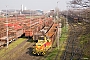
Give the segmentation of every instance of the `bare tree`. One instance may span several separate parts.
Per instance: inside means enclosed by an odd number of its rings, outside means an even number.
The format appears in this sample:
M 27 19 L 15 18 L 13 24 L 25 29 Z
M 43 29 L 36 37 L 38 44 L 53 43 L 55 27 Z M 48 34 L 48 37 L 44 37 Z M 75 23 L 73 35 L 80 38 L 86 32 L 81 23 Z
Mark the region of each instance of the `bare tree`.
M 80 7 L 90 7 L 90 0 L 72 0 L 72 1 L 70 1 L 70 4 L 72 5 L 72 7 L 75 7 L 75 4 L 76 6 L 80 6 Z M 74 5 L 74 6 L 73 6 Z
M 71 0 L 69 3 L 70 7 L 73 8 L 73 14 L 71 11 L 71 14 L 76 16 L 80 18 L 83 18 L 86 22 L 87 20 L 90 21 L 90 20 L 89 16 L 90 18 L 89 14 L 90 16 L 90 0 Z M 76 11 L 75 12 L 75 10 L 76 10 Z

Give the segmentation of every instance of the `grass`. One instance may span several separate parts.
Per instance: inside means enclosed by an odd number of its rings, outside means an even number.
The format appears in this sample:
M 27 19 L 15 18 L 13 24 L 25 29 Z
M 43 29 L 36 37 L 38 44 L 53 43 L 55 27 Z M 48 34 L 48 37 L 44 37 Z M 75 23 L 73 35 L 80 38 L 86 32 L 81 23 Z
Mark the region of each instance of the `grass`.
M 86 35 L 82 35 L 80 38 L 80 42 L 81 44 L 85 44 L 89 42 L 88 41 L 90 38 L 90 34 L 84 34 Z
M 54 60 L 55 57 L 58 51 L 56 48 L 48 55 L 49 56 L 45 59 L 48 60 Z
M 86 24 L 81 26 L 83 26 L 82 30 L 83 28 L 83 34 L 81 34 L 79 38 L 80 42 L 80 47 L 82 48 L 83 52 L 83 57 L 82 55 L 83 59 L 85 58 L 89 58 L 86 60 L 90 60 L 90 52 L 89 54 L 90 50 L 90 46 L 89 48 L 90 44 L 90 30 L 89 32 L 90 28 L 89 30 L 90 25 L 89 25 L 85 23 Z
M 48 56 L 47 55 L 46 60 L 55 60 L 57 53 L 60 51 L 58 56 L 60 56 L 56 59 L 60 60 L 60 57 L 65 49 L 65 44 L 63 43 L 67 40 L 68 34 L 67 36 L 68 32 L 68 27 L 66 26 L 65 25 L 62 29 L 62 33 L 60 39 L 60 44 L 59 42 L 60 46 L 60 49 L 58 50 L 58 48 L 57 47 L 52 49 L 52 50 Z
M 84 34 L 86 35 L 82 35 L 80 38 L 80 42 L 81 46 L 83 49 L 83 57 L 85 58 L 89 58 L 90 60 L 90 55 L 89 50 L 90 52 L 90 46 L 89 48 L 90 44 L 90 40 L 89 42 L 90 38 L 90 34 Z
M 4 49 L 0 50 L 0 57 L 4 57 L 6 53 L 7 54 L 9 52 L 14 48 L 21 43 L 27 39 L 23 38 L 19 38 L 19 39 L 9 45 L 7 49 L 6 46 Z
M 22 47 L 18 48 L 18 50 L 11 54 L 6 55 L 2 58 L 5 60 L 5 59 L 12 60 L 16 58 L 16 57 L 20 57 L 18 56 L 23 54 L 21 53 L 25 53 L 23 52 L 29 43 L 28 41 L 27 43 L 25 43 Z M 12 57 L 9 57 L 10 56 Z

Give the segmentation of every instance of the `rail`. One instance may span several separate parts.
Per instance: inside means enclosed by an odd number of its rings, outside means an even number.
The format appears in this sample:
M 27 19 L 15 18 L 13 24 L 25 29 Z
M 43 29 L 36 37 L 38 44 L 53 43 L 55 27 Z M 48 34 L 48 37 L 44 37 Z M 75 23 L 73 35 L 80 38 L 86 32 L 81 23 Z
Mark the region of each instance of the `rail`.
M 80 60 L 82 57 L 82 49 L 81 49 L 79 44 L 78 37 L 80 35 L 82 26 L 79 26 L 77 22 L 75 25 L 79 28 L 77 31 L 77 29 L 74 25 L 73 23 L 69 23 L 69 24 L 71 28 L 70 35 L 67 42 L 67 45 L 62 58 L 60 59 L 65 60 L 71 60 L 75 59 Z

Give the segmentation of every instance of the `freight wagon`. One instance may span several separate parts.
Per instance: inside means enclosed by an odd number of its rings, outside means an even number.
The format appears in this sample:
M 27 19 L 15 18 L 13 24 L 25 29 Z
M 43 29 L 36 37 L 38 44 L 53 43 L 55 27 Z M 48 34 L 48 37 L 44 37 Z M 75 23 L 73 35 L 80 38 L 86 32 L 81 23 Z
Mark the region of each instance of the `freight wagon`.
M 5 22 L 7 22 L 6 19 L 7 18 L 2 17 L 4 18 L 0 18 L 0 46 L 4 46 L 2 45 L 6 44 L 7 40 L 7 35 L 6 37 L 7 33 L 7 24 L 8 26 L 8 38 L 10 43 L 12 40 L 15 40 L 19 37 L 24 33 L 25 33 L 25 31 L 28 27 L 29 29 L 30 24 L 29 20 L 30 22 L 30 18 L 25 18 L 25 16 L 16 16 L 18 17 L 14 16 L 16 17 L 7 17 L 8 23 Z
M 5 23 L 3 24 L 4 26 L 2 30 L 1 28 L 2 31 L 0 33 L 0 46 L 2 46 L 7 43 L 7 37 L 8 37 L 8 42 L 13 42 L 11 41 L 15 40 L 23 34 L 23 30 L 22 27 L 17 24 L 7 23 L 9 24 Z M 8 30 L 6 30 L 6 29 L 8 25 Z M 8 36 L 7 36 L 7 32 L 8 32 Z
M 39 19 L 34 20 L 36 19 L 32 20 L 31 19 L 31 23 L 30 28 L 29 28 L 25 30 L 25 36 L 28 36 L 33 37 L 35 33 L 40 31 L 43 27 L 51 25 L 53 21 L 52 20 L 54 19 L 48 18 L 37 18 Z

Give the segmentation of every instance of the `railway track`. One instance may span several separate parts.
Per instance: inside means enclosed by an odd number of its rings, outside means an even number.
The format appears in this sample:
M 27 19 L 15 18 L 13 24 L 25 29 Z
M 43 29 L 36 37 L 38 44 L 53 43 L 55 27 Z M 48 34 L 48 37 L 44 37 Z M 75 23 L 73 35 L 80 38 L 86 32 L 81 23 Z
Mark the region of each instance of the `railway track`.
M 43 57 L 42 56 L 34 55 L 32 53 L 33 48 L 31 47 L 35 44 L 34 43 L 28 42 L 28 43 L 23 50 L 22 50 L 18 53 L 16 53 L 20 56 L 14 57 L 16 58 L 11 60 L 41 60 L 39 59 Z
M 1 59 L 0 57 L 1 60 L 7 60 L 5 59 L 12 60 L 41 60 L 39 59 L 43 57 L 41 56 L 33 55 L 32 52 L 33 47 L 32 49 L 32 47 L 34 43 L 33 42 L 29 42 L 26 40 L 21 43 L 16 47 L 9 52 L 7 53 L 5 53 L 5 58 L 4 55 Z
M 72 24 L 74 23 L 69 23 L 69 24 L 71 28 L 70 27 L 70 32 L 67 42 L 67 46 L 66 44 L 65 50 L 63 54 L 60 58 L 62 59 L 60 60 L 81 60 L 82 58 L 82 48 L 81 50 L 78 38 L 82 31 L 80 30 L 82 30 L 82 26 L 81 26 L 77 23 Z M 56 59 L 55 58 L 55 60 L 56 60 Z

